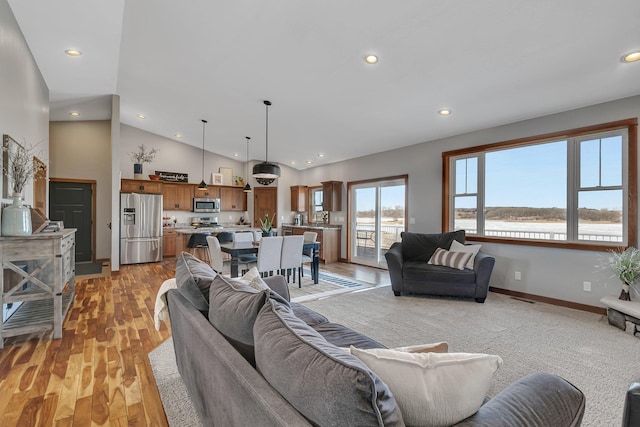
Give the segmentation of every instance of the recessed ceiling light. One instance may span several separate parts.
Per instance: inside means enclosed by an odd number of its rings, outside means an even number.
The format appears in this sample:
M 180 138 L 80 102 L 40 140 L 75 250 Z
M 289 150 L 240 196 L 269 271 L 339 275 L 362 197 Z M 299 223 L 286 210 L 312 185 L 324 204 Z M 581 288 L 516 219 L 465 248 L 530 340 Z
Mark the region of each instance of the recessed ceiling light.
M 291 161 L 290 163 L 291 165 L 295 165 L 297 163 L 295 161 Z
M 80 113 L 78 112 L 70 112 L 69 115 L 73 117 L 81 116 L 80 115 Z
M 72 49 L 68 49 L 64 51 L 66 52 L 65 53 L 70 56 L 75 57 L 82 55 L 82 52 L 78 50 Z
M 313 163 L 312 161 L 308 160 L 307 159 L 306 164 L 310 164 L 309 165 Z
M 233 157 L 237 157 L 235 158 L 239 157 L 239 154 L 238 153 L 234 153 L 233 156 Z
M 374 64 L 378 62 L 378 57 L 375 55 L 367 55 L 365 58 L 365 62 L 369 64 Z
M 139 114 L 136 116 L 140 119 L 145 119 L 145 116 L 143 114 Z
M 175 136 L 177 138 L 182 138 L 182 135 L 178 133 L 176 133 Z
M 635 62 L 640 60 L 640 51 L 635 51 L 627 54 L 622 57 L 622 61 L 626 63 L 628 63 Z
M 447 116 L 451 114 L 453 112 L 449 109 L 445 108 L 438 110 L 438 114 L 442 116 Z
M 326 155 L 322 153 L 318 153 L 317 156 L 317 157 L 322 158 L 326 157 L 324 156 Z

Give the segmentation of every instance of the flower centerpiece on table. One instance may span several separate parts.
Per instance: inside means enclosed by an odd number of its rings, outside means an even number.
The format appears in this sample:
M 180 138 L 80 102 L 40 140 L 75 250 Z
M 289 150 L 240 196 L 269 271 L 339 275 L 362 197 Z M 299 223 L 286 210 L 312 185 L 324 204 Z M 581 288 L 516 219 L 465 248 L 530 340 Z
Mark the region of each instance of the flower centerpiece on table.
M 631 246 L 623 251 L 611 251 L 611 256 L 608 260 L 608 267 L 619 280 L 623 283 L 621 292 L 619 298 L 621 300 L 630 301 L 630 289 L 637 281 L 640 277 L 640 250 Z
M 261 225 L 261 230 L 263 234 L 263 236 L 268 236 L 272 235 L 273 223 L 272 219 L 270 219 L 268 214 L 265 214 L 265 219 L 259 218 Z M 275 212 L 273 216 L 275 219 Z
M 158 150 L 154 148 L 148 151 L 147 150 L 146 146 L 143 144 L 138 146 L 139 150 L 136 152 L 131 152 L 130 155 L 132 161 L 134 165 L 134 175 L 142 174 L 142 165 L 145 163 L 151 163 L 155 157 Z

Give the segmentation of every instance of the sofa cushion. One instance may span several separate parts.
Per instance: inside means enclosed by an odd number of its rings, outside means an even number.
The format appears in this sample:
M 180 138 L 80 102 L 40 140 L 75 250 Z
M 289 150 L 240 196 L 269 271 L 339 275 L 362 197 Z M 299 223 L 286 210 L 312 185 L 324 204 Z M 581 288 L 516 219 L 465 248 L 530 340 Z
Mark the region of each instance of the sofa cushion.
M 319 324 L 311 325 L 314 330 L 322 335 L 323 338 L 330 343 L 339 347 L 346 347 L 353 346 L 359 348 L 369 349 L 376 348 L 386 348 L 385 346 L 370 338 L 340 324 L 329 322 Z
M 403 426 L 402 416 L 392 395 L 385 384 L 358 359 L 326 341 L 320 334 L 307 325 L 285 306 L 271 300 L 266 303 L 260 311 L 254 327 L 256 366 L 265 379 L 290 403 L 314 425 L 331 426 L 353 425 L 370 426 Z
M 375 349 L 365 350 L 351 347 L 351 353 L 361 360 L 386 383 L 394 394 L 407 425 L 442 427 L 455 424 L 474 414 L 482 404 L 494 374 L 502 364 L 502 359 L 498 356 L 483 354 L 455 353 L 411 353 L 387 349 Z
M 458 270 L 447 267 L 428 264 L 423 261 L 418 262 L 409 262 L 404 264 L 403 269 L 404 280 L 411 282 L 423 282 L 427 284 L 430 282 L 445 282 L 453 284 L 475 284 L 476 273 L 472 270 Z
M 210 293 L 209 321 L 250 363 L 254 363 L 253 347 L 254 343 L 253 332 L 253 326 L 259 311 L 269 297 L 270 289 L 259 291 L 236 280 L 226 278 L 219 274 L 212 283 Z
M 176 262 L 176 285 L 181 294 L 200 311 L 206 314 L 209 309 L 209 289 L 213 281 L 217 275 L 215 271 L 207 264 L 190 254 L 183 251 Z
M 466 264 L 465 268 L 472 269 L 474 268 L 474 261 L 477 254 L 481 248 L 480 244 L 475 245 L 467 244 L 462 244 L 455 240 L 451 243 L 450 251 L 463 252 L 471 252 L 473 255 Z
M 427 262 L 433 265 L 439 265 L 457 269 L 458 270 L 464 270 L 466 264 L 473 254 L 470 252 L 458 252 L 450 251 L 441 248 L 437 248 L 433 254 Z
M 302 320 L 308 325 L 312 326 L 320 324 L 329 322 L 329 320 L 324 316 L 303 305 L 293 302 L 290 305 L 293 312 L 296 316 Z
M 249 271 L 239 278 L 233 279 L 251 287 L 259 291 L 270 289 L 268 285 L 264 281 L 261 277 L 259 272 L 256 267 L 252 267 Z
M 437 248 L 449 249 L 453 239 L 461 243 L 465 242 L 465 230 L 457 230 L 459 231 L 434 234 L 428 234 L 405 232 L 401 233 L 402 239 L 402 256 L 404 261 L 422 261 L 424 262 L 430 258 Z

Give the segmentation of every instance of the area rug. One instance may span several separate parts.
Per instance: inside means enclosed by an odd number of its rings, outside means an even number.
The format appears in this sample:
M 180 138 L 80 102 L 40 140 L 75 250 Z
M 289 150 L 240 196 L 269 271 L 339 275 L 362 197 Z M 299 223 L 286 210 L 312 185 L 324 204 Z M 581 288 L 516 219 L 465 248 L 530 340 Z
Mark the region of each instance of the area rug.
M 310 271 L 305 269 L 304 276 L 302 279 L 302 285 L 300 288 L 297 283 L 289 282 L 289 289 L 291 301 L 300 303 L 313 300 L 325 298 L 339 294 L 348 293 L 363 289 L 370 289 L 376 285 L 368 283 L 355 281 L 351 279 L 333 274 L 329 274 L 321 272 L 319 274 L 319 284 L 314 284 L 312 280 Z
M 110 275 L 110 262 L 83 262 L 81 263 L 75 263 L 75 270 L 76 276 L 82 279 L 104 277 Z
M 201 427 L 200 420 L 188 394 L 186 387 L 177 369 L 173 344 L 173 340 L 169 338 L 149 353 L 148 357 L 152 367 L 153 372 L 160 394 L 169 425 L 179 427 Z

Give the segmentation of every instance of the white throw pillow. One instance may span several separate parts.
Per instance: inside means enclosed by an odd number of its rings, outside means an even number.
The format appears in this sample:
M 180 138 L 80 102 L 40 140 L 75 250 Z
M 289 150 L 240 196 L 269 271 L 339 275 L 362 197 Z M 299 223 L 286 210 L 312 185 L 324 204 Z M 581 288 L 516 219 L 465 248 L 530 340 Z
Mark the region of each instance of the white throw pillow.
M 457 353 L 411 353 L 387 349 L 358 349 L 352 346 L 349 352 L 358 358 L 387 384 L 395 397 L 407 425 L 440 427 L 455 424 L 474 414 L 479 409 L 483 402 L 493 376 L 502 364 L 502 360 L 499 356 L 483 354 Z
M 446 353 L 448 352 L 448 342 L 437 342 L 439 343 L 422 344 L 410 346 L 397 347 L 392 350 L 411 353 L 425 353 L 429 352 Z M 348 353 L 351 351 L 349 347 L 338 347 L 342 350 Z
M 260 274 L 256 267 L 252 267 L 247 273 L 240 278 L 232 279 L 249 286 L 259 291 L 265 290 L 266 289 L 270 289 L 268 285 L 264 282 L 260 276 Z
M 475 257 L 481 248 L 481 244 L 473 245 L 466 245 L 462 244 L 455 240 L 451 243 L 450 251 L 461 252 L 470 252 L 473 254 L 467 263 L 465 267 L 469 269 L 473 269 Z
M 453 268 L 461 270 L 465 270 L 464 269 L 467 263 L 473 254 L 468 252 L 460 252 L 448 251 L 441 248 L 437 248 L 434 253 L 428 261 L 427 264 L 439 265 Z

